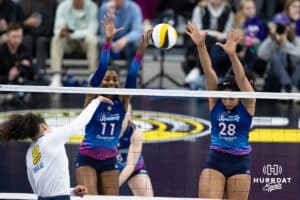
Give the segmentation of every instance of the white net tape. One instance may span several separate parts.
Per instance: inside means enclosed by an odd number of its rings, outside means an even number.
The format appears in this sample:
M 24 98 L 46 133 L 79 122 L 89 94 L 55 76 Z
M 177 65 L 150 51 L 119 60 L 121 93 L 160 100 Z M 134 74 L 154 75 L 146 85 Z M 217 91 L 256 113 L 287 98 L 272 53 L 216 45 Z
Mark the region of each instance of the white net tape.
M 98 88 L 76 87 L 59 87 L 37 86 L 32 86 L 10 85 L 0 85 L 0 92 L 22 92 L 45 93 L 59 93 L 84 94 L 103 94 L 120 95 L 143 96 L 153 96 L 176 97 L 203 97 L 226 98 L 247 98 L 266 99 L 281 100 L 296 99 L 300 99 L 300 93 L 284 93 L 262 92 L 241 92 L 207 91 L 203 91 L 179 90 L 155 89 L 135 89 L 113 88 Z

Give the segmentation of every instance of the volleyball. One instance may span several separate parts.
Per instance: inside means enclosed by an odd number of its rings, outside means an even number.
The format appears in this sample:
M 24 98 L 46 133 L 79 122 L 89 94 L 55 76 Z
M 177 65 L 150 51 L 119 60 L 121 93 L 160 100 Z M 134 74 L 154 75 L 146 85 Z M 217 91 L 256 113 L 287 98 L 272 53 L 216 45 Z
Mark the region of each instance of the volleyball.
M 169 49 L 173 47 L 176 43 L 178 36 L 176 31 L 171 25 L 164 23 L 162 23 L 155 26 L 152 33 L 152 41 L 155 47 L 165 49 Z

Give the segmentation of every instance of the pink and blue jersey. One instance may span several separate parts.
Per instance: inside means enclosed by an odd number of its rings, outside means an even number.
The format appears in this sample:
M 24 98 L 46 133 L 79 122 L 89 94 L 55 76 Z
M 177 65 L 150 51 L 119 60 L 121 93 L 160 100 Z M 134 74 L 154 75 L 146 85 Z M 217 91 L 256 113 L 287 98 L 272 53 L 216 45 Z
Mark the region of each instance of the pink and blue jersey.
M 95 112 L 95 113 L 88 125 L 86 126 L 84 139 L 79 149 L 80 154 L 99 160 L 104 160 L 109 158 L 116 157 L 118 152 L 117 147 L 118 142 L 119 144 L 119 137 L 121 130 L 122 123 L 126 112 L 124 105 L 121 101 L 118 96 L 115 96 L 113 100 L 114 105 L 110 105 L 105 103 L 101 103 Z M 107 70 L 107 66 L 110 58 L 111 43 L 104 43 L 101 53 L 98 67 L 96 71 L 93 75 L 90 81 L 90 85 L 93 87 L 99 87 L 105 75 Z M 137 53 L 129 68 L 125 88 L 136 88 L 137 77 L 140 67 L 143 55 Z
M 99 160 L 103 160 L 114 157 L 116 156 L 118 152 L 117 147 L 124 117 L 126 112 L 124 108 L 124 105 L 116 95 L 113 100 L 114 105 L 110 105 L 105 103 L 101 103 L 96 110 L 92 118 L 85 128 L 85 136 L 83 142 L 79 148 L 79 152 L 83 155 Z
M 118 150 L 119 148 L 119 155 L 117 156 L 117 160 L 118 168 L 121 172 L 124 169 L 127 163 L 127 157 L 131 139 L 131 137 L 135 129 L 134 125 L 132 124 L 133 125 L 128 125 L 128 127 L 127 127 L 119 141 Z M 136 164 L 135 163 L 135 167 L 134 171 L 137 171 L 143 168 L 144 164 L 144 160 L 142 156 L 143 155 L 140 155 L 138 160 Z
M 228 111 L 225 107 L 220 99 L 219 99 L 211 112 L 211 149 L 231 154 L 236 155 L 242 155 L 249 154 L 251 150 L 251 147 L 249 143 L 249 133 L 252 121 L 252 117 L 241 102 L 232 110 Z

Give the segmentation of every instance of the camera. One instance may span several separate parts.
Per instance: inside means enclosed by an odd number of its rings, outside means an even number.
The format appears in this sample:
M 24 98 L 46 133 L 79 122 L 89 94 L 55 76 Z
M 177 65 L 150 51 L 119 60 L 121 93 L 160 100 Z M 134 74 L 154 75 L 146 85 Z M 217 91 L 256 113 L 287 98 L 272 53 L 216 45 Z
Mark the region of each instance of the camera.
M 33 74 L 32 70 L 30 66 L 27 66 L 22 64 L 18 64 L 17 67 L 17 68 L 19 72 L 19 74 L 16 80 L 18 84 L 23 84 L 27 82 L 28 80 L 32 80 L 33 78 Z
M 286 27 L 284 25 L 280 24 L 277 24 L 276 22 L 276 33 L 280 35 L 284 34 Z
M 67 30 L 69 33 L 73 33 L 74 31 L 74 30 L 68 27 L 67 26 Z

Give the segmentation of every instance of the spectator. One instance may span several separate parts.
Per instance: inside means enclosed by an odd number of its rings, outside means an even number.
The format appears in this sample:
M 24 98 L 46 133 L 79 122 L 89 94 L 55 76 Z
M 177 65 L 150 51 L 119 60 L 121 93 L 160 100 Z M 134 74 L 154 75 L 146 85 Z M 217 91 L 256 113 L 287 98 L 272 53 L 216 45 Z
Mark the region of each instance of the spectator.
M 234 14 L 229 3 L 225 0 L 209 0 L 205 1 L 201 1 L 194 9 L 192 19 L 193 23 L 195 23 L 199 30 L 205 30 L 208 34 L 206 38 L 206 45 L 210 53 L 211 46 L 214 46 L 216 42 L 224 40 L 226 38 L 226 34 L 233 26 L 234 18 Z M 185 82 L 190 85 L 196 82 L 200 82 L 196 84 L 204 85 L 203 79 L 199 69 L 200 63 L 196 62 L 196 66 L 187 66 L 187 68 L 193 69 L 189 73 L 185 79 Z M 196 61 L 199 60 L 198 58 L 197 51 L 194 46 L 189 40 L 186 44 L 186 50 L 187 48 L 186 57 L 191 58 Z M 195 62 L 188 60 L 192 63 L 195 64 Z
M 5 33 L 7 31 L 8 27 L 8 24 L 12 22 L 23 22 L 22 13 L 21 7 L 17 4 L 10 0 L 0 0 L 0 44 L 6 41 L 4 32 Z
M 46 60 L 48 56 L 49 52 L 50 44 L 50 40 L 53 34 L 53 30 L 55 14 L 57 2 L 56 1 L 48 0 L 38 1 L 40 0 L 24 0 L 20 2 L 23 9 L 24 16 L 26 19 L 24 23 L 24 39 L 25 45 L 29 48 L 29 53 L 32 55 L 36 55 L 36 65 L 35 69 L 37 75 L 40 71 L 40 69 L 46 69 Z
M 299 37 L 300 35 L 300 0 L 286 0 L 285 4 L 284 9 L 285 14 L 289 17 L 291 21 L 294 25 L 296 30 L 296 33 Z
M 16 23 L 12 23 L 8 25 L 7 32 L 7 41 L 0 46 L 0 57 L 6 59 L 0 59 L 0 84 L 26 84 L 28 81 L 33 80 L 33 75 L 31 67 L 31 61 L 29 56 L 28 51 L 22 43 L 23 37 L 23 31 L 20 25 Z
M 238 12 L 236 13 L 235 20 L 235 27 L 242 29 L 244 33 L 244 37 L 242 39 L 242 43 L 241 43 L 243 50 L 239 53 L 243 54 L 242 52 L 244 51 L 244 53 L 248 58 L 246 58 L 247 62 L 242 64 L 248 68 L 248 69 L 252 70 L 254 63 L 257 59 L 257 54 L 256 56 L 257 49 L 260 44 L 266 37 L 266 26 L 263 22 L 256 14 L 256 8 L 254 0 L 241 0 Z
M 226 32 L 227 32 L 233 27 L 234 15 L 229 4 L 224 0 L 208 0 L 198 4 L 194 9 L 193 13 L 192 20 L 197 26 L 199 30 L 206 30 L 208 33 L 208 37 L 207 39 L 210 45 L 210 47 L 215 44 L 216 41 L 221 41 L 221 40 L 226 38 Z
M 97 11 L 97 7 L 95 3 L 90 0 L 66 0 L 60 3 L 56 12 L 54 30 L 54 35 L 51 42 L 51 49 L 50 53 L 51 61 L 51 71 L 55 73 L 52 78 L 50 86 L 61 86 L 61 79 L 62 59 L 65 51 L 70 52 L 81 50 L 85 51 L 87 56 L 88 62 L 89 71 L 91 72 L 95 70 L 97 65 L 98 50 L 97 49 L 97 32 L 98 28 Z
M 278 8 L 278 7 L 282 7 L 285 0 L 255 0 L 255 2 L 257 10 L 257 15 L 266 21 L 268 21 L 272 19 L 272 17 Z M 236 11 L 237 10 L 238 10 L 240 3 L 241 0 L 229 0 L 234 6 Z
M 265 39 L 261 45 L 258 50 L 258 56 L 262 59 L 268 61 L 269 66 L 268 75 L 277 79 L 283 91 L 290 92 L 292 91 L 293 86 L 300 88 L 300 37 L 296 36 L 295 31 L 291 26 L 290 19 L 284 13 L 280 13 L 275 15 L 273 19 L 273 23 L 270 29 L 270 35 Z M 271 81 L 274 82 L 274 80 Z
M 241 44 L 243 50 L 239 53 L 242 63 L 246 67 L 248 71 L 254 71 L 258 74 L 263 76 L 266 66 L 266 62 L 261 60 L 257 56 L 257 50 L 262 41 L 264 40 L 267 34 L 267 27 L 265 23 L 257 16 L 255 1 L 253 0 L 241 0 L 240 3 L 239 8 L 236 14 L 234 23 L 237 28 L 243 29 L 244 35 L 243 40 Z
M 114 36 L 113 40 L 112 49 L 114 58 L 119 58 L 124 56 L 129 64 L 133 59 L 141 37 L 143 32 L 143 26 L 141 9 L 139 7 L 135 2 L 128 0 L 111 0 L 108 2 L 103 4 L 100 8 L 100 21 L 102 21 L 105 14 L 110 11 L 115 11 L 115 24 L 117 28 L 121 27 L 125 28 Z M 103 26 L 100 26 L 100 47 L 105 41 L 105 31 Z
M 257 16 L 255 2 L 252 0 L 241 0 L 238 12 L 236 14 L 234 23 L 235 27 L 243 29 L 246 37 L 246 41 L 247 45 L 254 46 L 258 45 L 259 43 L 265 39 L 266 35 L 265 25 L 264 24 L 262 20 Z

